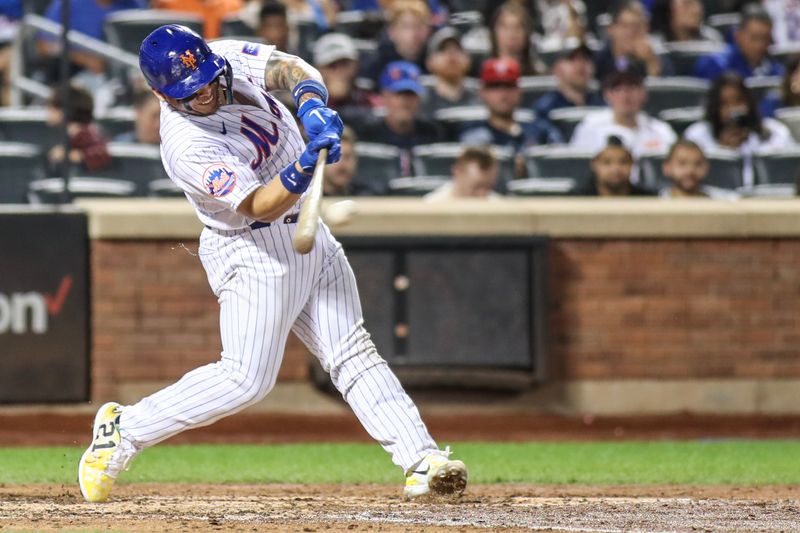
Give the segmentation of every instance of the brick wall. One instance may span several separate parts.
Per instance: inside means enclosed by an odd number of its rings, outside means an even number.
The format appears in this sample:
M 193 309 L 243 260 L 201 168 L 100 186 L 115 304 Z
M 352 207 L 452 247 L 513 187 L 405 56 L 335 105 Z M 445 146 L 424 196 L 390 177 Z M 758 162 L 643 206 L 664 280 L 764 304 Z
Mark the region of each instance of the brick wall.
M 715 378 L 786 378 L 800 375 L 800 240 L 640 240 L 556 241 L 550 256 L 551 302 L 551 349 L 555 376 L 566 380 L 643 378 L 668 379 Z
M 800 240 L 553 240 L 550 255 L 550 310 L 551 366 L 555 378 L 564 380 L 660 378 L 664 379 L 800 377 Z M 92 246 L 93 400 L 112 399 L 122 381 L 174 380 L 194 367 L 217 360 L 219 352 L 218 309 L 199 260 L 173 241 L 93 241 Z M 291 337 L 279 380 L 307 378 L 304 346 Z

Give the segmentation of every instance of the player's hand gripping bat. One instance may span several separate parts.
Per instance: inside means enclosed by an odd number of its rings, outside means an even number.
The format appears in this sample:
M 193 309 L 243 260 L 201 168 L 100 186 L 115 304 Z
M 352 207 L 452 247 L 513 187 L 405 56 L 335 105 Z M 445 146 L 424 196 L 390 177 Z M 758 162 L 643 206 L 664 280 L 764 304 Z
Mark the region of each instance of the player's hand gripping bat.
M 319 156 L 313 173 L 312 180 L 300 211 L 295 234 L 293 240 L 293 245 L 296 251 L 302 254 L 307 254 L 312 250 L 319 223 L 324 178 L 323 177 L 324 170 L 328 153 L 328 148 L 322 148 L 319 152 Z

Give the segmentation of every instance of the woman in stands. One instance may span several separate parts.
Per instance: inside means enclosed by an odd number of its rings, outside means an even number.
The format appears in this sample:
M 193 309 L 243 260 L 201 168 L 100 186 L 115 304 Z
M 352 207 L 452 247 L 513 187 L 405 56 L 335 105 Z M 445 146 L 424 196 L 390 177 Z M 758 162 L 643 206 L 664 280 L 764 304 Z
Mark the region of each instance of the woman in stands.
M 684 137 L 695 142 L 706 152 L 717 149 L 730 149 L 738 151 L 743 159 L 743 185 L 748 186 L 754 185 L 753 156 L 756 152 L 787 147 L 794 144 L 790 131 L 785 125 L 771 118 L 762 118 L 754 94 L 745 85 L 742 78 L 737 74 L 730 72 L 721 75 L 713 82 L 706 99 L 705 119 L 690 126 L 684 133 Z
M 704 6 L 700 0 L 655 0 L 652 9 L 650 23 L 652 32 L 666 42 L 704 41 L 720 43 L 724 43 L 724 38 L 718 31 L 704 24 Z
M 506 0 L 494 13 L 490 23 L 491 52 L 493 58 L 511 58 L 517 61 L 521 68 L 521 76 L 528 76 L 546 73 L 546 68 L 539 59 L 533 46 L 531 39 L 533 32 L 533 20 L 529 11 L 523 4 L 513 0 Z

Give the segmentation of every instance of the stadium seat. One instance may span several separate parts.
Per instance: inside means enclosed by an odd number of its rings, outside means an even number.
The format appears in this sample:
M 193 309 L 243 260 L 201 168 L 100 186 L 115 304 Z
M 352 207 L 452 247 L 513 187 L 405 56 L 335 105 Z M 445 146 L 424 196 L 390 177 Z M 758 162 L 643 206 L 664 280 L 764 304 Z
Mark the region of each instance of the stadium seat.
M 782 76 L 759 76 L 745 79 L 744 81 L 746 86 L 753 92 L 757 102 L 761 100 L 770 93 L 777 93 L 780 89 L 782 81 Z
M 741 21 L 741 14 L 736 12 L 728 12 L 724 13 L 718 13 L 707 17 L 706 22 L 709 26 L 717 30 L 727 40 L 731 37 L 732 33 Z
M 129 107 L 116 107 L 108 109 L 102 116 L 97 117 L 97 122 L 107 138 L 112 139 L 117 135 L 129 132 L 135 130 L 135 114 L 133 108 Z
M 794 42 L 781 45 L 774 45 L 770 47 L 770 55 L 775 59 L 787 66 L 790 60 L 794 57 L 800 55 L 800 43 Z
M 237 15 L 233 15 L 224 18 L 221 23 L 220 33 L 223 38 L 243 38 L 252 39 L 255 35 L 254 28 Z
M 570 195 L 575 189 L 577 184 L 577 180 L 573 178 L 563 177 L 538 177 L 513 180 L 506 184 L 507 188 L 508 194 L 512 196 L 557 196 Z
M 457 30 L 462 35 L 483 25 L 483 17 L 480 11 L 473 8 L 462 11 L 455 11 L 451 12 L 448 24 Z
M 336 16 L 336 19 L 333 25 L 333 31 L 343 33 L 358 39 L 376 40 L 384 26 L 384 20 L 381 14 L 376 12 L 368 12 L 357 10 L 347 10 L 339 12 Z
M 704 109 L 701 107 L 693 107 L 680 108 L 672 109 L 667 109 L 662 111 L 657 115 L 660 119 L 668 123 L 679 136 L 693 123 L 703 120 L 704 116 Z
M 705 152 L 710 166 L 709 173 L 704 182 L 708 186 L 731 191 L 735 191 L 743 187 L 742 157 L 735 150 L 720 149 Z M 669 180 L 663 174 L 662 165 L 667 153 L 654 153 L 641 155 L 639 162 L 644 183 L 651 188 L 659 189 L 670 185 Z
M 183 198 L 185 195 L 183 191 L 169 179 L 156 179 L 147 184 L 148 190 L 148 195 L 156 197 L 179 197 Z
M 763 184 L 745 188 L 741 188 L 736 191 L 740 196 L 747 198 L 791 198 L 797 196 L 797 190 L 795 185 L 783 184 Z
M 38 145 L 25 143 L 0 142 L 0 184 L 0 203 L 27 203 L 27 194 L 29 185 L 33 180 L 43 179 L 46 175 L 42 150 Z
M 482 105 L 475 105 L 473 106 L 457 106 L 440 109 L 434 113 L 434 119 L 440 122 L 453 131 L 461 132 L 481 124 L 481 123 L 489 118 L 489 109 Z M 524 124 L 531 124 L 535 119 L 535 114 L 531 109 L 519 108 L 514 111 L 514 119 L 518 122 Z
M 403 196 L 422 196 L 434 190 L 451 179 L 450 175 L 443 175 L 439 176 L 426 176 L 400 177 L 390 180 L 389 185 L 389 189 L 392 195 Z
M 555 109 L 550 112 L 550 119 L 559 130 L 563 139 L 567 140 L 571 139 L 574 130 L 578 123 L 588 114 L 592 112 L 605 109 L 604 107 L 590 106 L 580 106 L 578 107 Z M 562 175 L 561 173 L 553 175 Z
M 134 143 L 117 143 L 113 142 L 108 144 L 108 149 L 112 162 L 110 166 L 95 172 L 94 176 L 123 180 L 135 184 L 136 188 L 135 194 L 144 196 L 148 194 L 148 185 L 151 181 L 168 177 L 162 163 L 158 146 Z
M 477 95 L 481 85 L 478 79 L 470 77 L 466 77 L 463 81 L 463 87 L 468 91 Z M 427 74 L 419 76 L 419 81 L 426 89 L 430 89 L 434 87 L 436 82 L 435 76 Z M 481 106 L 468 106 L 471 107 L 483 107 Z
M 359 62 L 361 65 L 368 64 L 378 57 L 378 46 L 376 41 L 364 39 L 352 39 L 358 54 Z
M 466 11 L 473 10 L 484 13 L 491 4 L 491 0 L 449 0 L 448 4 L 452 12 Z
M 545 145 L 530 147 L 525 153 L 529 176 L 533 177 L 546 178 L 552 176 L 566 177 L 575 180 L 574 186 L 579 189 L 588 184 L 590 177 L 590 162 L 593 157 L 592 151 L 563 145 Z
M 389 193 L 389 181 L 399 176 L 399 164 L 400 150 L 395 146 L 377 143 L 357 142 L 354 147 L 358 158 L 358 167 L 352 182 L 356 194 L 375 195 L 384 195 Z
M 553 76 L 524 76 L 519 79 L 519 84 L 522 94 L 522 106 L 530 109 L 533 105 L 541 96 L 558 88 L 558 84 L 557 79 Z
M 133 196 L 136 190 L 136 184 L 129 181 L 94 177 L 77 176 L 70 179 L 69 184 L 70 197 L 99 198 L 120 198 Z M 62 202 L 64 190 L 64 180 L 60 178 L 48 178 L 34 181 L 29 184 L 28 195 L 31 204 L 57 204 Z
M 756 184 L 786 184 L 794 186 L 800 175 L 800 146 L 778 150 L 765 151 L 755 154 L 754 159 L 755 176 Z
M 61 143 L 63 136 L 62 129 L 58 127 L 52 127 L 47 124 L 47 109 L 43 107 L 30 107 L 22 108 L 10 107 L 8 108 L 0 108 L 0 139 L 7 141 L 37 144 L 46 150 L 55 145 Z
M 675 69 L 676 76 L 693 76 L 696 62 L 700 57 L 721 52 L 725 50 L 725 45 L 722 43 L 717 43 L 706 41 L 687 41 L 683 42 L 667 42 L 663 44 Z
M 791 131 L 796 141 L 800 142 L 800 107 L 789 107 L 776 110 L 775 114 L 775 118 L 785 124 Z
M 412 149 L 412 164 L 416 176 L 450 175 L 452 166 L 465 147 L 459 143 L 431 143 L 433 144 L 418 145 Z M 513 152 L 509 147 L 493 146 L 492 151 L 500 166 L 500 183 L 498 183 L 498 190 L 504 190 L 504 183 L 512 179 L 514 175 L 514 163 Z
M 651 116 L 657 116 L 662 110 L 683 107 L 702 106 L 710 84 L 705 80 L 688 77 L 648 77 L 645 82 L 648 95 L 645 109 Z
M 151 9 L 131 9 L 111 13 L 104 19 L 104 26 L 106 37 L 109 43 L 131 53 L 138 55 L 140 46 L 144 38 L 154 30 L 165 24 L 179 24 L 187 27 L 201 34 L 203 30 L 203 20 L 201 16 L 185 12 Z

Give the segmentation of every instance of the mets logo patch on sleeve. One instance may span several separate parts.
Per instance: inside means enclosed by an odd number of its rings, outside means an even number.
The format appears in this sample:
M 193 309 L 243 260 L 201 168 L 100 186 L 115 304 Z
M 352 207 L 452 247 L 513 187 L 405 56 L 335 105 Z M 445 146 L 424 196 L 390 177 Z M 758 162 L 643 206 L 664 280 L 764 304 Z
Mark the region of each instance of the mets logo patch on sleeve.
M 224 197 L 234 190 L 236 182 L 236 174 L 223 164 L 216 164 L 207 168 L 203 177 L 203 182 L 205 189 L 211 196 L 218 197 Z
M 250 55 L 257 56 L 260 50 L 260 45 L 255 43 L 246 43 L 242 49 L 242 53 Z

